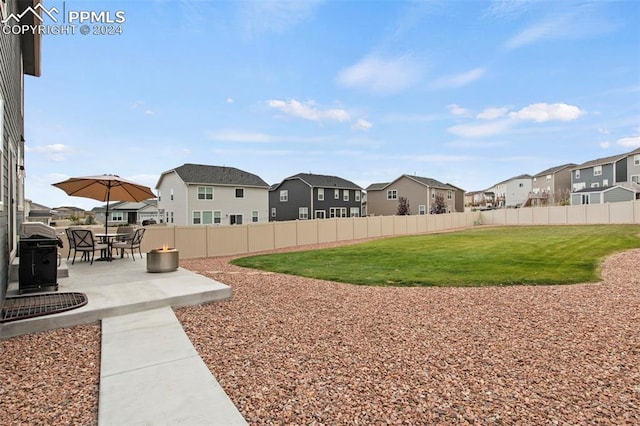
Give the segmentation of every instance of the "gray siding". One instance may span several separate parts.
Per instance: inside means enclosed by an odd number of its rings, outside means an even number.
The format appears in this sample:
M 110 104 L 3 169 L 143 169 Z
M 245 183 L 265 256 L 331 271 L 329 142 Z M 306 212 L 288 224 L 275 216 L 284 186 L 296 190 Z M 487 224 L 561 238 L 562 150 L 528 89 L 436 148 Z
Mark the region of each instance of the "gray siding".
M 591 188 L 593 184 L 597 183 L 600 187 L 613 185 L 615 183 L 614 178 L 614 164 L 612 163 L 602 165 L 602 175 L 594 175 L 594 167 L 590 167 L 579 169 L 579 177 L 576 176 L 576 169 L 572 174 L 572 184 L 574 185 L 582 183 L 586 184 L 585 188 Z M 604 186 L 603 182 L 607 180 L 608 184 Z
M 634 200 L 635 196 L 633 192 L 623 188 L 617 187 L 603 193 L 603 200 L 605 203 L 612 202 L 621 202 Z
M 17 157 L 22 156 L 21 146 L 23 137 L 22 92 L 22 68 L 21 41 L 19 36 L 0 33 L 0 96 L 3 105 L 2 112 L 2 152 L 0 166 L 2 173 L 2 179 L 0 183 L 2 190 L 2 208 L 0 216 L 0 305 L 2 304 L 6 295 L 8 284 L 8 268 L 12 258 L 11 250 L 15 247 L 16 233 L 12 226 L 10 230 L 10 210 L 14 215 L 17 209 L 19 194 L 11 194 L 14 183 L 11 179 L 12 175 L 10 172 L 15 165 L 10 164 L 11 150 Z M 16 12 L 16 1 L 7 1 L 7 13 Z M 16 224 L 20 223 L 22 219 L 16 218 Z

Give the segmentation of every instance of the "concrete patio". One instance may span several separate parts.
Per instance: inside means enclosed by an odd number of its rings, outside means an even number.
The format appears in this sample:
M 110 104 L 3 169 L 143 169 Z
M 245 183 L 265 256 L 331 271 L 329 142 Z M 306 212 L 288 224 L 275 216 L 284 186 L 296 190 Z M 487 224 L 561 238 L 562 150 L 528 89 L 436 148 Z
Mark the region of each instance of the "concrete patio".
M 231 288 L 219 282 L 180 268 L 174 272 L 150 273 L 146 271 L 146 259 L 126 257 L 109 262 L 88 262 L 77 260 L 73 265 L 63 259 L 58 271 L 59 292 L 79 292 L 87 295 L 88 302 L 85 306 L 61 313 L 0 324 L 0 334 L 2 338 L 101 321 L 102 337 L 99 407 L 99 425 L 136 424 L 188 424 L 192 425 L 229 424 L 247 424 L 206 366 L 189 340 L 173 312 L 175 308 L 225 300 L 231 298 Z M 10 283 L 7 296 L 18 296 L 18 282 Z

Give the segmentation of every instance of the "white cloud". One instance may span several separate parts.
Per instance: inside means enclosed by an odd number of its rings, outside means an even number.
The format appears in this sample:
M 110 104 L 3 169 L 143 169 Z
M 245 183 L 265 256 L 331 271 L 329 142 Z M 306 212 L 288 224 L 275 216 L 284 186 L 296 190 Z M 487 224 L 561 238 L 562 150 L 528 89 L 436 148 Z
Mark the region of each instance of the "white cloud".
M 230 104 L 234 102 L 234 99 L 230 97 L 229 96 L 226 100 L 226 102 Z
M 594 2 L 571 8 L 569 12 L 564 13 L 560 12 L 556 13 L 552 16 L 532 24 L 525 28 L 506 42 L 505 47 L 510 50 L 519 48 L 532 43 L 543 40 L 555 40 L 562 39 L 566 40 L 591 38 L 597 36 L 613 31 L 617 26 L 607 20 L 598 8 L 597 2 Z
M 528 106 L 516 112 L 509 113 L 509 117 L 514 119 L 531 120 L 536 122 L 557 121 L 571 121 L 577 119 L 585 113 L 576 106 L 560 103 L 549 104 L 545 103 L 537 103 Z
M 391 94 L 398 93 L 407 89 L 417 83 L 421 77 L 423 71 L 420 63 L 414 59 L 407 56 L 403 56 L 392 58 L 385 58 L 375 55 L 368 55 L 359 62 L 340 71 L 336 79 L 339 84 L 346 87 L 369 90 L 377 94 Z
M 606 149 L 608 149 L 611 145 L 612 144 L 608 141 L 604 141 L 599 144 L 601 148 Z
M 32 152 L 40 153 L 45 155 L 49 160 L 57 162 L 61 162 L 67 159 L 65 155 L 73 152 L 73 150 L 70 146 L 62 144 L 49 144 L 51 145 L 35 146 L 37 147 L 27 149 L 27 151 Z
M 457 104 L 451 104 L 447 106 L 447 107 L 452 114 L 458 116 L 470 115 L 470 110 L 464 108 Z
M 640 136 L 635 136 L 631 137 L 627 137 L 616 140 L 616 144 L 621 146 L 634 148 L 636 147 L 640 147 Z
M 343 109 L 327 109 L 323 110 L 318 108 L 314 101 L 308 101 L 304 104 L 294 99 L 288 101 L 276 100 L 271 100 L 267 101 L 268 106 L 279 110 L 285 114 L 313 121 L 321 122 L 325 120 L 343 122 L 350 121 L 350 115 Z
M 144 112 L 145 115 L 155 115 L 155 112 L 153 110 L 147 109 Z
M 467 138 L 476 138 L 496 135 L 504 132 L 509 129 L 512 123 L 511 120 L 506 119 L 504 120 L 496 120 L 489 122 L 485 122 L 478 124 L 463 124 L 450 127 L 447 130 L 451 133 L 460 137 Z
M 365 131 L 370 129 L 373 125 L 372 123 L 364 119 L 358 119 L 352 126 L 353 129 L 361 130 Z
M 464 86 L 471 83 L 476 80 L 482 77 L 485 73 L 486 69 L 484 68 L 476 68 L 464 73 L 446 76 L 440 78 L 434 81 L 431 86 L 435 88 L 456 88 Z
M 506 116 L 509 109 L 505 107 L 499 108 L 490 107 L 477 114 L 475 118 L 486 120 L 492 120 Z

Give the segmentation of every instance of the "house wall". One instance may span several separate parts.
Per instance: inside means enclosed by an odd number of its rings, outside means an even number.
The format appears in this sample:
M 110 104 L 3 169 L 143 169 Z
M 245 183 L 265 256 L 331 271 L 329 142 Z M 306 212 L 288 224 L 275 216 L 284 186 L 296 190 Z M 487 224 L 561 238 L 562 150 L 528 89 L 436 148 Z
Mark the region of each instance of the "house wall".
M 23 109 L 23 74 L 20 36 L 0 32 L 0 128 L 1 132 L 0 141 L 2 151 L 0 155 L 0 307 L 4 301 L 7 290 L 9 278 L 9 266 L 16 254 L 17 242 L 17 228 L 24 218 L 17 216 L 19 205 L 23 204 L 22 199 L 24 195 L 22 180 L 17 180 L 16 167 L 19 161 L 23 165 L 23 138 L 24 132 Z M 17 1 L 8 0 L 6 4 L 7 13 L 17 12 Z
M 628 181 L 633 182 L 640 184 L 640 153 L 636 153 L 638 154 L 633 154 L 628 156 L 626 160 L 627 160 Z
M 252 219 L 252 211 L 258 210 L 258 222 L 263 222 L 268 221 L 268 188 L 260 188 L 240 186 L 223 186 L 217 185 L 213 187 L 213 200 L 202 200 L 198 199 L 198 187 L 203 186 L 211 186 L 213 185 L 189 185 L 188 190 L 187 201 L 188 205 L 186 222 L 181 223 L 187 225 L 193 225 L 193 211 L 221 211 L 221 225 L 227 225 L 231 224 L 230 215 L 243 215 L 242 223 L 250 223 Z M 236 198 L 235 193 L 237 188 L 244 189 L 244 198 Z
M 627 159 L 626 157 L 619 160 L 615 163 L 615 183 L 626 182 L 628 178 L 627 167 Z M 611 185 L 614 183 L 610 183 Z
M 309 218 L 313 217 L 313 213 L 311 210 L 311 188 L 299 179 L 284 180 L 275 190 L 269 192 L 268 198 L 269 212 L 269 221 L 279 221 L 294 220 L 298 219 L 300 206 L 309 208 Z M 280 191 L 288 190 L 288 201 L 280 201 Z M 271 217 L 271 211 L 274 207 L 276 210 L 276 217 Z
M 528 198 L 529 193 L 532 188 L 532 178 L 523 178 L 521 179 L 513 179 L 507 182 L 506 181 L 505 200 L 505 207 L 514 207 L 522 205 Z
M 361 190 L 333 188 L 324 188 L 324 200 L 318 200 L 318 194 L 319 188 L 313 188 L 313 196 L 311 200 L 312 206 L 310 210 L 310 218 L 315 218 L 315 212 L 321 210 L 325 212 L 325 218 L 330 218 L 330 208 L 346 208 L 347 212 L 347 217 L 351 217 L 350 208 L 358 208 L 359 216 L 361 213 L 361 201 L 356 201 L 356 193 L 360 193 L 360 197 L 362 194 Z M 346 191 L 349 194 L 348 201 L 344 201 L 344 195 Z M 335 193 L 333 192 L 337 189 L 338 193 L 338 199 L 335 198 Z
M 158 210 L 164 213 L 162 219 L 164 223 L 175 224 L 186 225 L 188 218 L 188 202 L 187 195 L 188 193 L 186 184 L 181 179 L 176 172 L 171 172 L 163 176 L 161 184 L 158 188 L 160 196 L 158 203 Z M 173 190 L 173 197 L 170 196 Z
M 594 175 L 594 167 L 589 167 L 581 169 L 573 170 L 572 175 L 572 190 L 576 190 L 577 186 L 583 183 L 585 184 L 584 188 L 591 188 L 595 183 L 600 187 L 614 185 L 614 164 L 612 163 L 600 165 L 602 166 L 602 175 Z M 579 177 L 576 177 L 576 171 L 579 170 Z M 603 185 L 606 180 L 607 185 Z
M 630 201 L 635 199 L 635 192 L 621 187 L 616 187 L 602 193 L 602 201 L 605 203 L 614 203 L 626 201 Z
M 383 189 L 370 191 L 367 192 L 367 209 L 369 215 L 380 215 L 385 216 L 397 214 L 400 197 L 406 197 L 409 203 L 410 211 L 412 215 L 417 215 L 419 211 L 419 205 L 425 205 L 427 214 L 430 209 L 429 188 L 426 186 L 409 179 L 406 176 L 402 176 Z M 391 200 L 386 199 L 388 190 L 397 190 L 397 199 Z

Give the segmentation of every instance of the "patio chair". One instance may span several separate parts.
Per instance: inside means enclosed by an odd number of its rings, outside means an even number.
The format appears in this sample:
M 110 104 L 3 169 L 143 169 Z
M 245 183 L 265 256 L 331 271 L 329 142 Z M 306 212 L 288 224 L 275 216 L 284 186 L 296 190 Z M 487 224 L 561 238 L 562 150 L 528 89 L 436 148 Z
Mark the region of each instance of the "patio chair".
M 75 242 L 72 234 L 72 230 L 77 229 L 88 229 L 86 228 L 75 226 L 71 226 L 65 229 L 65 234 L 66 234 L 69 246 L 67 260 L 68 261 L 73 251 L 74 260 L 76 255 L 75 250 Z M 83 259 L 86 258 L 87 252 L 83 252 Z
M 134 233 L 132 239 L 125 241 L 120 241 L 112 243 L 112 248 L 121 249 L 121 257 L 123 257 L 127 249 L 131 250 L 131 254 L 134 261 L 135 261 L 135 249 L 138 249 L 141 258 L 142 260 L 141 246 L 141 242 L 146 229 L 144 228 L 137 228 Z
M 74 257 L 72 263 L 73 265 L 75 261 L 75 253 L 80 252 L 87 256 L 91 254 L 90 261 L 92 265 L 95 255 L 95 251 L 98 250 L 106 252 L 109 248 L 109 244 L 105 243 L 96 243 L 94 238 L 93 233 L 90 229 L 72 229 L 71 232 L 74 242 Z

